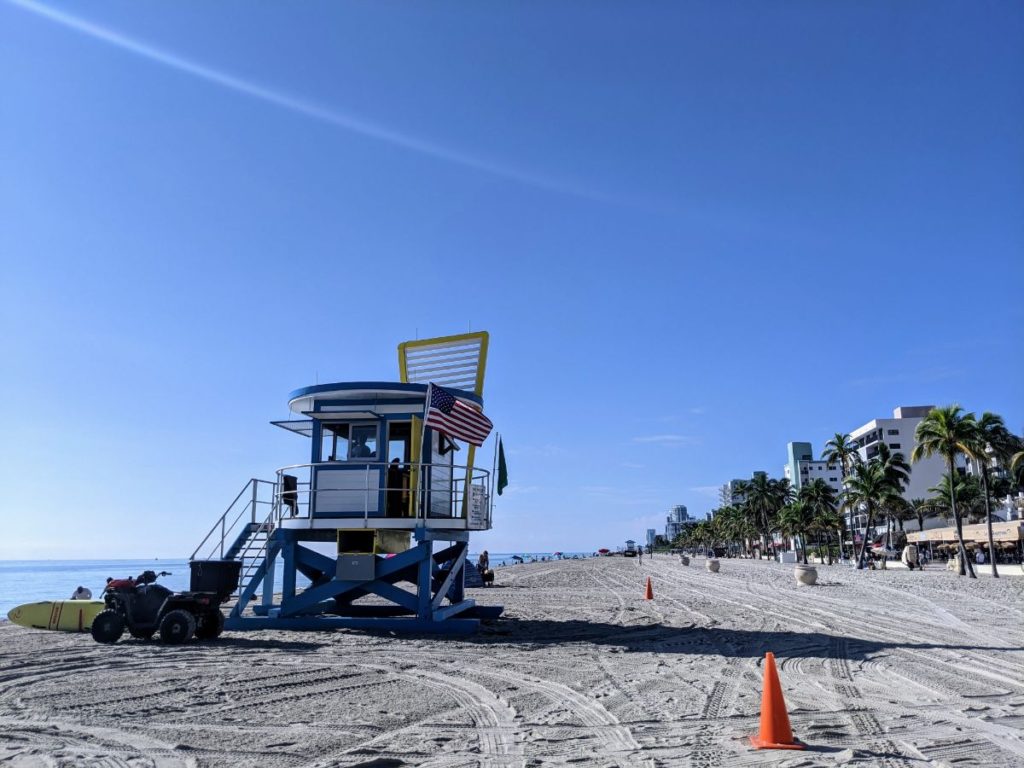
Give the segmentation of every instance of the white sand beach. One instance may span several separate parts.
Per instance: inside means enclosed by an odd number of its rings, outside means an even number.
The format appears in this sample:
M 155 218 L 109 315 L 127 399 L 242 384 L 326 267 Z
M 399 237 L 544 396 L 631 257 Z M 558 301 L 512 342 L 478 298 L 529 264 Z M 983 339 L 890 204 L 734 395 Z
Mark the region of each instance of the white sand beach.
M 504 603 L 507 616 L 472 638 L 405 637 L 354 632 L 310 633 L 278 632 L 226 633 L 219 642 L 175 647 L 129 640 L 103 647 L 87 636 L 0 627 L 0 761 L 14 765 L 207 766 L 509 766 L 1024 766 L 1024 579 L 965 580 L 947 572 L 856 572 L 844 567 L 820 567 L 817 587 L 796 587 L 790 565 L 723 559 L 720 574 L 708 573 L 699 557 L 687 568 L 668 555 L 638 561 L 619 558 L 528 564 L 498 570 L 498 588 L 472 591 L 482 603 Z M 805 752 L 754 751 L 746 738 L 758 729 L 763 653 L 775 652 L 794 733 L 810 746 Z M 644 579 L 652 576 L 655 600 L 642 600 Z

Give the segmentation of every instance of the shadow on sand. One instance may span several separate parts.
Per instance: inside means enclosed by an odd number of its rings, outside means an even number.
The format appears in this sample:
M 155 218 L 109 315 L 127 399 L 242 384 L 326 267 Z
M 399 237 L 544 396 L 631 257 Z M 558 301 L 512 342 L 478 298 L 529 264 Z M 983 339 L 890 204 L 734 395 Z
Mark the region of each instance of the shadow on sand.
M 921 642 L 917 643 L 898 642 L 834 635 L 818 632 L 760 631 L 712 627 L 677 627 L 654 624 L 625 627 L 615 624 L 574 620 L 563 621 L 519 619 L 510 617 L 484 625 L 478 635 L 466 638 L 466 642 L 493 645 L 529 645 L 542 646 L 569 643 L 583 643 L 618 648 L 625 652 L 692 654 L 758 658 L 768 651 L 787 657 L 818 658 L 842 657 L 852 660 L 862 660 L 892 649 L 965 651 L 1008 651 L 1024 649 L 993 646 Z

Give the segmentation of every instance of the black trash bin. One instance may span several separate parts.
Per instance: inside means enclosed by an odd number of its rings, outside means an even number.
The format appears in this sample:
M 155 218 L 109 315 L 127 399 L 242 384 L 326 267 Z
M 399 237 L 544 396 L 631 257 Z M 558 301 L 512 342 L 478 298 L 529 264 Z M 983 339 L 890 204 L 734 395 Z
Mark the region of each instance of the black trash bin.
M 191 560 L 190 565 L 190 589 L 194 592 L 216 593 L 219 602 L 225 602 L 238 587 L 241 565 L 241 561 L 235 560 Z

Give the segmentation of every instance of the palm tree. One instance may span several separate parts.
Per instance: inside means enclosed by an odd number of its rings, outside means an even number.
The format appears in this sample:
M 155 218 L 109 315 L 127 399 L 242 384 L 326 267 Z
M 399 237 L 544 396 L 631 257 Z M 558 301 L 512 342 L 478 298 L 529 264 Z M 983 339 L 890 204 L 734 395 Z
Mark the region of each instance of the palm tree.
M 985 513 L 990 561 L 993 577 L 998 579 L 993 533 L 988 471 L 989 462 L 994 461 L 1001 466 L 1009 461 L 1014 445 L 1013 437 L 1006 427 L 1002 417 L 985 411 L 977 421 L 977 436 L 976 450 L 977 464 L 980 468 L 985 505 Z
M 813 529 L 825 535 L 825 540 L 828 564 L 832 565 L 831 550 L 830 545 L 832 532 L 837 532 L 841 537 L 844 526 L 844 522 L 841 514 L 836 509 L 830 510 L 821 510 L 817 513 L 812 522 Z
M 857 444 L 851 440 L 850 435 L 837 432 L 826 444 L 821 459 L 831 464 L 837 463 L 840 467 L 842 481 L 844 485 L 848 469 L 859 455 Z M 852 509 L 849 509 L 849 526 L 852 532 Z M 840 538 L 840 555 L 842 553 L 844 539 Z
M 762 474 L 756 474 L 752 480 L 747 483 L 745 490 L 745 504 L 751 517 L 751 521 L 761 534 L 762 544 L 762 552 L 767 553 L 769 549 L 769 538 L 774 526 L 774 519 L 782 505 L 778 504 L 778 493 L 775 485 L 778 481 L 773 480 Z
M 954 488 L 950 488 L 950 477 L 948 473 L 944 473 L 937 485 L 928 490 L 935 495 L 931 501 L 932 505 L 947 519 L 952 516 L 952 508 L 949 502 L 952 493 L 955 498 L 957 509 L 962 518 L 971 523 L 981 519 L 984 514 L 984 506 L 983 491 L 981 485 L 975 477 L 956 474 Z
M 889 502 L 896 492 L 881 462 L 873 461 L 867 462 L 857 462 L 852 468 L 851 474 L 847 476 L 845 496 L 847 503 L 851 508 L 864 507 L 867 513 L 865 532 L 857 559 L 857 569 L 863 568 L 864 556 L 875 510 Z
M 930 515 L 934 509 L 934 503 L 930 500 L 919 498 L 913 498 L 908 503 L 908 508 L 917 519 L 919 526 L 919 531 L 924 531 L 923 526 L 925 517 Z
M 911 468 L 901 452 L 892 452 L 888 445 L 884 443 L 880 443 L 872 460 L 879 463 L 882 467 L 886 479 L 896 493 L 890 495 L 882 505 L 881 510 L 885 516 L 886 522 L 886 547 L 890 540 L 891 522 L 899 513 L 905 502 L 901 495 L 909 481 Z
M 834 529 L 823 524 L 825 519 L 832 520 L 837 508 L 837 495 L 835 490 L 820 477 L 800 488 L 798 498 L 809 506 L 812 519 L 819 522 L 811 527 L 826 534 L 826 543 L 830 540 L 829 532 Z M 840 528 L 840 536 L 842 535 L 842 517 L 838 516 Z M 831 564 L 831 553 L 829 548 L 829 564 Z M 840 537 L 840 547 L 842 540 Z
M 807 564 L 806 538 L 813 522 L 813 512 L 809 504 L 800 500 L 796 500 L 781 509 L 777 516 L 777 525 L 784 536 L 799 538 L 803 564 Z
M 964 413 L 960 405 L 955 404 L 945 407 L 932 409 L 919 423 L 915 432 L 916 445 L 911 456 L 913 463 L 937 453 L 946 459 L 949 477 L 953 478 L 956 472 L 955 463 L 958 455 L 973 457 L 977 443 L 977 423 L 973 413 Z M 965 569 L 970 578 L 976 578 L 972 564 L 968 561 L 963 539 L 962 520 L 956 504 L 955 484 L 950 482 L 950 508 L 955 522 L 960 558 L 959 574 L 964 575 Z

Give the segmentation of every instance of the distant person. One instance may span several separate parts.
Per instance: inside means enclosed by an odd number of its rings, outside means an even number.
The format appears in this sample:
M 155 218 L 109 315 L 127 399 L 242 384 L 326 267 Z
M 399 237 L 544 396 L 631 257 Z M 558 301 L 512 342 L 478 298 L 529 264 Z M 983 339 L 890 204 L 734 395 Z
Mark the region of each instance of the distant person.
M 638 564 L 642 564 L 643 555 L 643 551 L 642 549 L 638 551 Z
M 359 435 L 351 447 L 350 453 L 350 457 L 355 458 L 366 458 L 370 457 L 374 454 L 366 444 L 366 437 L 363 435 Z
M 395 457 L 388 466 L 386 482 L 387 483 L 386 496 L 386 517 L 402 517 L 402 500 L 404 488 L 403 475 L 399 459 Z
M 485 587 L 489 586 L 493 583 L 494 575 L 490 569 L 488 552 L 484 550 L 479 557 L 477 566 L 481 576 L 481 578 Z
M 984 564 L 986 560 L 983 549 L 979 548 L 976 553 L 975 559 L 977 564 Z
M 70 599 L 73 600 L 92 600 L 92 595 L 91 590 L 81 585 L 76 588 Z

